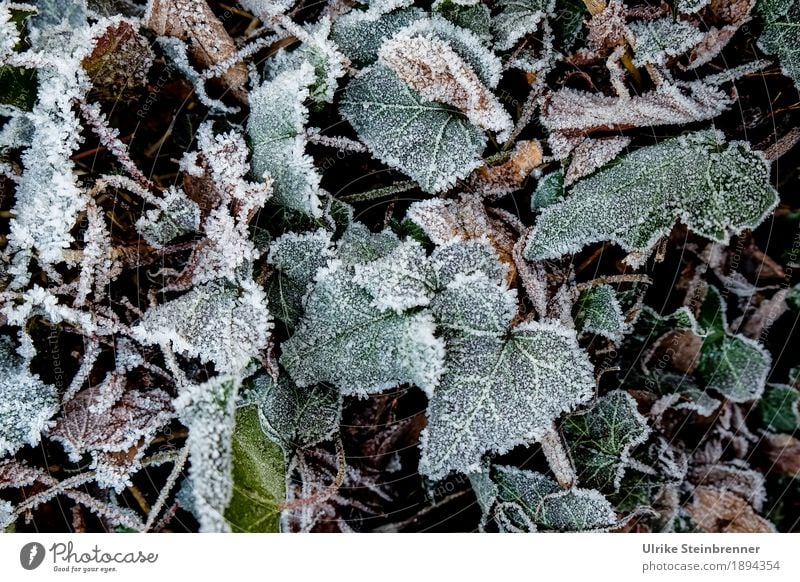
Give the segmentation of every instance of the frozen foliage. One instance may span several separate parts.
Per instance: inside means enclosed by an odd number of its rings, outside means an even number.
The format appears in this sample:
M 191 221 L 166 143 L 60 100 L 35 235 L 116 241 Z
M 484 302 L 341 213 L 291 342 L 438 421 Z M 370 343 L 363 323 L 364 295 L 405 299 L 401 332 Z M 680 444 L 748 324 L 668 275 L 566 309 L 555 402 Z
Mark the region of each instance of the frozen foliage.
M 231 531 L 224 514 L 233 493 L 232 468 L 232 440 L 235 424 L 235 405 L 239 382 L 235 377 L 219 376 L 203 384 L 189 386 L 174 403 L 182 421 L 190 429 L 186 445 L 189 451 L 189 490 L 193 512 L 199 523 L 201 532 L 214 532 Z
M 531 524 L 544 529 L 560 531 L 577 531 L 607 529 L 617 523 L 617 517 L 610 502 L 596 490 L 575 488 L 562 491 L 555 482 L 540 473 L 504 466 L 494 466 L 493 471 L 493 478 L 497 486 L 498 494 L 498 504 L 495 518 L 503 531 L 532 531 Z
M 279 447 L 267 439 L 260 423 L 258 409 L 254 406 L 246 406 L 235 410 L 235 427 L 231 440 L 230 448 L 232 460 L 231 474 L 232 478 L 232 494 L 225 510 L 224 517 L 232 532 L 278 532 L 281 504 L 285 496 L 285 474 L 283 454 Z
M 158 199 L 159 204 L 158 208 L 147 210 L 136 223 L 137 230 L 147 243 L 156 248 L 162 248 L 168 243 L 179 236 L 198 230 L 200 225 L 200 208 L 193 200 L 189 199 L 183 191 L 179 188 L 172 186 L 165 191 L 162 198 Z
M 707 389 L 713 389 L 735 402 L 745 402 L 758 399 L 762 394 L 772 361 L 771 357 L 761 344 L 742 335 L 734 335 L 727 332 L 726 309 L 725 302 L 716 287 L 709 287 L 698 321 L 699 325 L 704 329 L 705 335 L 698 365 L 698 372 L 705 379 Z
M 687 22 L 668 18 L 662 18 L 654 20 L 630 22 L 628 26 L 635 40 L 634 45 L 634 64 L 641 67 L 650 64 L 662 66 L 666 64 L 667 59 L 676 57 L 683 54 L 702 40 L 704 35 L 697 27 Z
M 565 178 L 563 170 L 556 170 L 547 174 L 540 179 L 534 191 L 531 195 L 531 211 L 540 211 L 564 199 L 564 184 Z
M 796 87 L 800 88 L 800 31 L 797 24 L 800 19 L 800 5 L 789 0 L 783 0 L 774 2 L 761 2 L 767 6 L 761 9 L 766 22 L 762 33 L 758 41 L 759 47 L 767 53 L 778 57 L 783 73 L 792 79 Z
M 595 386 L 588 358 L 578 345 L 573 332 L 555 324 L 528 322 L 519 325 L 508 332 L 477 335 L 470 333 L 455 333 L 448 339 L 446 371 L 428 406 L 429 421 L 420 441 L 422 452 L 419 471 L 433 479 L 444 478 L 451 470 L 469 474 L 478 470 L 481 457 L 486 452 L 504 453 L 519 444 L 527 444 L 540 438 L 558 417 L 591 397 Z
M 500 0 L 497 4 L 501 11 L 492 19 L 492 26 L 495 48 L 499 50 L 509 50 L 527 35 L 537 31 L 538 27 L 548 16 L 554 12 L 555 0 Z
M 286 233 L 274 241 L 270 246 L 268 261 L 289 279 L 305 287 L 312 281 L 318 269 L 322 268 L 334 254 L 331 248 L 331 235 L 328 231 L 321 229 L 312 232 L 300 233 Z
M 573 462 L 580 468 L 578 478 L 579 484 L 606 492 L 618 491 L 630 459 L 632 451 L 646 440 L 650 432 L 646 419 L 637 411 L 636 403 L 628 393 L 620 390 L 616 390 L 605 394 L 588 412 L 568 416 L 561 427 L 568 444 Z
M 447 334 L 482 335 L 496 335 L 504 332 L 517 311 L 516 293 L 499 286 L 490 280 L 482 273 L 467 275 L 459 273 L 434 299 L 431 308 L 441 329 Z
M 310 97 L 309 88 L 315 83 L 314 68 L 305 61 L 298 69 L 283 72 L 250 93 L 250 115 L 246 124 L 253 152 L 252 165 L 253 172 L 258 178 L 271 177 L 273 182 L 273 196 L 276 203 L 316 218 L 322 215 L 320 196 L 320 176 L 314 166 L 312 158 L 306 152 L 305 124 L 308 118 L 308 112 L 303 102 Z
M 800 429 L 800 392 L 794 387 L 783 384 L 768 384 L 762 398 L 759 403 L 758 411 L 763 423 L 770 431 L 790 433 Z
M 349 58 L 354 65 L 363 66 L 373 63 L 377 58 L 379 49 L 383 41 L 389 38 L 396 32 L 415 21 L 424 17 L 424 12 L 418 8 L 412 7 L 398 10 L 384 14 L 377 10 L 371 9 L 365 11 L 359 10 L 352 10 L 340 18 L 333 24 L 331 37 L 345 56 Z
M 436 192 L 449 188 L 481 164 L 480 155 L 486 142 L 484 134 L 452 109 L 426 99 L 408 87 L 387 66 L 376 64 L 364 70 L 348 84 L 340 108 L 342 114 L 355 129 L 361 139 L 379 160 L 402 171 L 418 182 L 422 190 Z
M 500 281 L 507 273 L 507 268 L 498 258 L 489 241 L 484 238 L 465 240 L 452 239 L 445 243 L 441 243 L 432 253 L 431 258 L 437 288 L 442 288 L 462 277 L 477 273 L 481 273 L 493 282 Z
M 569 186 L 584 177 L 589 175 L 617 157 L 629 144 L 631 139 L 625 136 L 616 136 L 604 138 L 585 138 L 573 151 L 571 160 L 563 180 L 563 186 Z
M 37 374 L 31 374 L 28 367 L 29 363 L 18 355 L 10 338 L 2 337 L 0 343 L 0 411 L 0 455 L 12 454 L 26 444 L 34 446 L 40 442 L 40 433 L 51 424 L 47 422 L 58 410 L 58 397 L 55 386 L 42 382 Z
M 608 285 L 598 285 L 585 290 L 581 294 L 575 306 L 575 321 L 580 333 L 599 334 L 614 342 L 621 340 L 626 328 L 625 321 L 620 304 L 612 287 Z
M 375 297 L 354 281 L 353 268 L 334 260 L 329 267 L 318 272 L 314 287 L 304 304 L 305 312 L 292 337 L 282 345 L 281 363 L 300 387 L 327 381 L 334 384 L 345 394 L 362 396 L 407 383 L 415 384 L 430 394 L 438 381 L 442 369 L 443 347 L 441 341 L 434 337 L 435 326 L 431 316 L 425 312 L 408 313 L 374 307 Z
M 696 13 L 709 4 L 711 0 L 676 0 L 675 5 L 678 11 L 683 14 L 689 14 Z
M 499 101 L 482 83 L 470 66 L 445 42 L 418 36 L 408 37 L 401 34 L 383 44 L 380 53 L 380 61 L 390 67 L 396 75 L 424 98 L 450 105 L 462 111 L 473 124 L 484 129 L 499 132 L 498 139 L 503 142 L 512 128 L 512 120 Z
M 302 448 L 310 447 L 330 438 L 338 428 L 341 411 L 341 396 L 335 388 L 321 384 L 315 386 L 299 388 L 287 375 L 282 375 L 277 382 L 264 373 L 257 376 L 253 382 L 253 388 L 257 394 L 257 403 L 259 407 L 263 429 L 272 440 L 281 445 L 288 455 L 296 447 Z
M 471 31 L 483 40 L 488 41 L 491 39 L 491 18 L 489 8 L 481 2 L 475 1 L 476 2 L 456 0 L 435 0 L 432 6 L 433 11 L 454 24 L 463 28 Z
M 761 155 L 754 152 L 743 142 L 724 143 L 721 135 L 713 131 L 703 131 L 672 139 L 655 146 L 645 147 L 626 156 L 617 164 L 577 183 L 566 200 L 543 210 L 525 248 L 525 255 L 531 259 L 554 258 L 579 250 L 589 243 L 610 240 L 637 254 L 628 261 L 635 265 L 642 264 L 660 237 L 668 233 L 678 218 L 695 232 L 712 240 L 727 243 L 730 235 L 758 225 L 777 204 L 777 193 L 769 184 L 769 166 Z
M 146 345 L 157 344 L 190 357 L 198 357 L 201 361 L 214 364 L 218 371 L 232 373 L 242 370 L 266 344 L 271 325 L 268 314 L 264 292 L 253 284 L 244 289 L 238 289 L 225 280 L 198 285 L 180 297 L 149 309 L 132 331 L 134 338 Z

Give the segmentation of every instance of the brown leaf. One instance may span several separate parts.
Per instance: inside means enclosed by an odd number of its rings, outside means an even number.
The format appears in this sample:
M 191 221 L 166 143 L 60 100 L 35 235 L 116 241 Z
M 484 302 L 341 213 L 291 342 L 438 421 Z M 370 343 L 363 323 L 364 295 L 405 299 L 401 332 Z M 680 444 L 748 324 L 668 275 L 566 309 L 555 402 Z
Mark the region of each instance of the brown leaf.
M 694 491 L 692 503 L 685 508 L 687 512 L 700 530 L 713 533 L 766 533 L 775 531 L 774 527 L 769 521 L 758 515 L 752 507 L 743 498 L 732 492 L 707 486 L 699 486 Z
M 790 476 L 795 478 L 800 477 L 800 441 L 788 434 L 768 434 L 763 435 L 763 447 L 770 466 L 770 472 L 774 472 Z
M 484 165 L 477 169 L 470 178 L 470 186 L 477 192 L 483 195 L 491 195 L 495 197 L 510 193 L 521 188 L 525 180 L 533 170 L 542 164 L 543 159 L 541 146 L 537 140 L 519 141 L 509 159 L 502 163 L 494 166 Z
M 48 473 L 39 468 L 30 466 L 13 458 L 0 459 L 0 489 L 26 487 L 38 481 L 46 483 L 52 480 Z
M 94 50 L 82 60 L 82 66 L 89 76 L 94 86 L 105 98 L 114 99 L 125 97 L 127 89 L 144 86 L 147 81 L 147 75 L 155 57 L 146 38 L 139 33 L 131 24 L 125 21 L 119 21 L 108 26 L 94 41 Z
M 581 178 L 589 175 L 612 160 L 630 144 L 631 138 L 626 136 L 614 136 L 603 138 L 586 138 L 574 149 L 572 159 L 567 169 L 564 180 L 564 185 L 569 186 Z
M 204 67 L 213 67 L 236 54 L 236 46 L 223 25 L 204 0 L 150 0 L 144 19 L 146 26 L 157 34 L 170 36 L 189 41 L 193 58 Z M 222 80 L 239 101 L 246 102 L 247 94 L 244 87 L 248 79 L 247 66 L 239 60 L 222 75 Z

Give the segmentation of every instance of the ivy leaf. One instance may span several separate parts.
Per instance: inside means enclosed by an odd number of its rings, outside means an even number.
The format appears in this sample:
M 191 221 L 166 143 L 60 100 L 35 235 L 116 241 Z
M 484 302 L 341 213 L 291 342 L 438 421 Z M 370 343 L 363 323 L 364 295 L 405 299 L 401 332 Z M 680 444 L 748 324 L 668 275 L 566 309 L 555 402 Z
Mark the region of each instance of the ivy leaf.
M 581 333 L 598 334 L 612 341 L 616 342 L 621 340 L 626 329 L 625 319 L 614 289 L 608 285 L 598 285 L 584 290 L 580 295 L 575 307 L 575 323 Z
M 377 58 L 377 53 L 383 41 L 389 38 L 396 32 L 410 24 L 423 18 L 425 14 L 421 9 L 413 7 L 396 10 L 385 14 L 377 10 L 353 10 L 339 18 L 333 24 L 331 37 L 345 56 L 356 66 L 365 66 L 373 63 Z
M 323 216 L 320 198 L 320 176 L 316 169 L 312 158 L 306 152 L 305 126 L 308 120 L 308 112 L 303 103 L 310 95 L 310 88 L 316 81 L 313 67 L 305 61 L 298 69 L 286 71 L 252 91 L 249 98 L 251 110 L 247 125 L 253 151 L 252 170 L 258 179 L 268 174 L 273 179 L 273 200 L 288 208 L 316 218 Z
M 800 429 L 800 392 L 794 387 L 783 384 L 769 384 L 759 402 L 757 409 L 763 424 L 770 430 L 774 432 L 791 433 Z
M 566 200 L 543 210 L 523 252 L 531 260 L 554 258 L 577 251 L 591 243 L 610 239 L 634 254 L 626 260 L 636 267 L 643 263 L 660 237 L 667 234 L 679 218 L 694 232 L 717 242 L 727 243 L 731 234 L 756 227 L 777 204 L 778 196 L 769 181 L 769 166 L 760 154 L 752 151 L 745 142 L 735 142 L 725 145 L 719 132 L 708 130 L 674 138 L 655 146 L 645 147 L 622 158 L 620 162 L 576 183 Z
M 446 371 L 428 406 L 429 424 L 421 436 L 422 457 L 420 463 L 420 472 L 433 479 L 441 479 L 453 470 L 469 474 L 479 469 L 481 456 L 487 452 L 504 453 L 515 446 L 536 440 L 549 429 L 558 417 L 591 397 L 595 388 L 591 366 L 586 355 L 578 346 L 574 332 L 556 324 L 528 322 L 515 327 L 507 336 L 460 334 L 448 340 Z
M 539 473 L 506 466 L 493 466 L 493 473 L 498 492 L 498 501 L 502 504 L 510 504 L 519 508 L 520 512 L 510 513 L 501 506 L 500 523 L 507 521 L 517 528 L 526 529 L 530 523 L 549 530 L 564 531 L 579 531 L 607 529 L 617 524 L 617 517 L 609 501 L 596 490 L 575 488 L 567 490 L 561 490 L 556 482 Z
M 419 183 L 421 188 L 428 192 L 436 192 L 449 188 L 481 164 L 480 155 L 486 143 L 485 135 L 465 119 L 464 115 L 448 107 L 423 98 L 404 83 L 387 67 L 377 63 L 364 70 L 349 83 L 340 106 L 341 113 L 355 129 L 361 139 L 375 156 L 383 162 L 402 171 Z
M 601 491 L 612 492 L 618 491 L 633 450 L 647 439 L 650 432 L 646 419 L 638 412 L 635 401 L 626 391 L 615 390 L 605 395 L 586 413 L 570 415 L 565 419 L 562 428 L 575 465 L 580 468 L 578 479 L 581 484 Z
M 239 408 L 235 413 L 235 428 L 232 435 L 231 447 L 232 467 L 232 495 L 223 515 L 232 531 L 253 533 L 280 532 L 280 520 L 281 504 L 285 497 L 285 474 L 283 453 L 279 446 L 269 441 L 265 436 L 261 426 L 257 407 L 252 405 Z
M 632 22 L 627 25 L 635 38 L 633 63 L 639 68 L 650 64 L 665 66 L 669 58 L 673 58 L 681 55 L 704 40 L 704 34 L 695 26 L 687 22 L 670 18 L 661 18 L 653 20 Z
M 572 49 L 580 34 L 587 11 L 585 3 L 581 0 L 556 0 L 556 5 L 555 16 L 552 21 L 555 32 L 557 48 L 562 52 L 566 53 Z
M 520 40 L 528 34 L 535 32 L 548 15 L 554 12 L 555 4 L 554 0 L 500 0 L 497 4 L 500 8 L 500 12 L 494 17 L 492 24 L 496 49 L 502 51 L 511 49 Z
M 42 431 L 51 424 L 47 421 L 57 412 L 59 403 L 56 387 L 42 382 L 38 375 L 30 373 L 27 363 L 17 354 L 11 339 L 2 336 L 0 343 L 0 411 L 0 455 L 12 454 L 26 444 L 34 446 L 40 442 Z
M 298 385 L 303 386 L 327 382 L 338 386 L 344 395 L 365 395 L 407 383 L 414 383 L 430 395 L 439 378 L 443 353 L 442 342 L 434 337 L 435 325 L 429 313 L 399 313 L 391 309 L 383 310 L 375 306 L 376 298 L 354 280 L 354 268 L 335 260 L 329 267 L 318 272 L 315 286 L 305 302 L 305 312 L 293 336 L 283 344 L 282 364 Z
M 134 337 L 145 345 L 162 344 L 189 357 L 198 357 L 201 361 L 214 364 L 217 370 L 223 372 L 241 371 L 266 345 L 271 324 L 263 291 L 254 286 L 246 290 L 240 289 L 224 280 L 218 280 L 193 287 L 190 291 L 175 299 L 149 309 L 132 331 Z
M 759 6 L 766 4 L 761 10 L 766 20 L 764 29 L 758 41 L 758 45 L 765 52 L 776 56 L 780 62 L 783 73 L 794 81 L 796 88 L 800 89 L 800 28 L 798 24 L 800 20 L 800 7 L 797 3 L 787 2 L 760 2 Z
M 338 428 L 341 413 L 342 397 L 337 389 L 322 384 L 310 387 L 300 388 L 284 374 L 276 382 L 266 374 L 259 374 L 253 382 L 253 389 L 258 395 L 257 399 L 264 431 L 273 441 L 281 445 L 287 453 L 296 448 L 307 448 L 330 438 Z
M 517 312 L 516 290 L 508 290 L 492 282 L 482 272 L 469 275 L 459 275 L 442 290 L 433 300 L 431 308 L 441 329 L 448 334 L 498 335 L 504 332 Z

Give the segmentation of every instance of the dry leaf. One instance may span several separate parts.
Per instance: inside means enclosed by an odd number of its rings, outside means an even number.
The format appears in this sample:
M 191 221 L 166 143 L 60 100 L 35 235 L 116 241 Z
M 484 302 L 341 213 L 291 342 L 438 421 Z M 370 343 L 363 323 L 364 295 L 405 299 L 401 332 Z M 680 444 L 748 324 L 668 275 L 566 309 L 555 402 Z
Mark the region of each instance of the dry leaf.
M 568 186 L 580 179 L 592 173 L 612 160 L 630 144 L 631 138 L 624 135 L 604 138 L 586 138 L 573 150 L 573 156 L 564 178 L 564 186 Z
M 800 441 L 788 434 L 765 434 L 763 438 L 764 450 L 769 463 L 771 472 L 775 472 L 797 478 L 800 477 Z
M 692 502 L 685 509 L 699 529 L 713 533 L 760 533 L 775 532 L 772 524 L 756 513 L 752 506 L 747 503 L 743 498 L 732 492 L 707 486 L 700 486 L 695 489 Z
M 510 193 L 521 188 L 525 180 L 535 168 L 541 165 L 543 160 L 541 146 L 537 140 L 519 142 L 508 160 L 500 164 L 493 166 L 484 165 L 477 169 L 470 178 L 470 186 L 477 192 L 483 195 L 489 195 L 496 197 Z

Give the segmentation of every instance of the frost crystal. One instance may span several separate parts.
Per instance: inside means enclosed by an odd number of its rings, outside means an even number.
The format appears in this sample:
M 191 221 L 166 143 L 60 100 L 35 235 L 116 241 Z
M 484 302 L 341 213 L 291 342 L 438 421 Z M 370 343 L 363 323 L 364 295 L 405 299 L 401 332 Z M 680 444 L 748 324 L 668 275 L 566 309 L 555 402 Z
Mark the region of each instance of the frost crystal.
M 590 398 L 594 390 L 591 366 L 586 355 L 579 347 L 573 332 L 555 324 L 528 322 L 518 326 L 504 336 L 500 334 L 481 335 L 457 334 L 448 340 L 446 371 L 428 407 L 429 422 L 420 439 L 422 454 L 419 471 L 433 479 L 441 479 L 453 470 L 468 474 L 479 470 L 481 456 L 487 452 L 503 453 L 520 444 L 527 444 L 540 438 L 560 415 Z
M 601 335 L 612 341 L 620 341 L 626 329 L 625 321 L 620 304 L 612 287 L 608 285 L 599 285 L 588 289 L 582 292 L 576 305 L 576 312 L 575 317 L 576 325 L 581 332 Z
M 284 72 L 252 91 L 250 95 L 251 114 L 248 119 L 247 128 L 252 144 L 253 154 L 252 164 L 253 172 L 259 179 L 269 174 L 273 181 L 273 193 L 276 203 L 316 218 L 322 215 L 320 196 L 320 176 L 314 166 L 313 160 L 305 151 L 306 144 L 305 129 L 309 114 L 303 103 L 310 96 L 309 89 L 315 82 L 314 69 L 305 61 L 299 69 Z
M 647 439 L 650 432 L 646 419 L 637 411 L 636 403 L 628 393 L 620 390 L 615 390 L 603 396 L 587 413 L 568 416 L 562 426 L 573 460 L 580 469 L 578 480 L 583 485 L 606 492 L 618 491 L 633 450 Z
M 665 65 L 668 58 L 676 57 L 683 54 L 703 40 L 704 35 L 697 27 L 687 22 L 674 20 L 670 18 L 663 18 L 655 20 L 630 22 L 628 26 L 635 40 L 634 47 L 635 58 L 633 62 L 637 66 L 642 67 L 648 64 Z
M 492 24 L 495 42 L 495 48 L 502 51 L 511 49 L 521 39 L 527 35 L 535 32 L 548 15 L 553 13 L 555 8 L 555 0 L 501 0 L 497 3 L 501 10 L 494 18 Z
M 380 60 L 394 71 L 396 75 L 424 98 L 450 105 L 462 111 L 473 124 L 484 129 L 499 132 L 498 141 L 505 141 L 513 125 L 511 118 L 497 99 L 481 82 L 473 71 L 447 43 L 422 37 L 406 37 L 399 35 L 382 46 L 380 53 Z
M 596 490 L 575 488 L 562 491 L 556 483 L 541 473 L 518 469 L 514 467 L 496 466 L 493 470 L 498 492 L 498 501 L 511 506 L 499 508 L 499 524 L 508 523 L 517 528 L 528 529 L 531 523 L 543 528 L 560 531 L 576 531 L 606 529 L 617 523 L 617 517 L 610 502 Z
M 42 382 L 37 374 L 31 374 L 28 369 L 28 363 L 16 354 L 12 340 L 6 337 L 1 337 L 0 342 L 0 410 L 0 455 L 12 454 L 26 444 L 34 446 L 40 442 L 40 433 L 49 425 L 48 421 L 58 409 L 58 396 L 55 386 Z
M 626 250 L 639 253 L 629 261 L 635 265 L 643 262 L 658 239 L 668 233 L 678 218 L 695 232 L 712 240 L 727 243 L 730 235 L 758 225 L 777 203 L 777 193 L 769 184 L 769 166 L 760 154 L 751 151 L 745 142 L 732 142 L 725 146 L 720 133 L 704 131 L 672 139 L 655 146 L 646 147 L 624 157 L 620 163 L 581 181 L 573 187 L 567 200 L 544 209 L 525 248 L 525 256 L 530 259 L 555 258 L 579 250 L 588 244 L 605 240 L 615 241 Z
M 404 172 L 419 183 L 425 191 L 436 192 L 449 188 L 481 164 L 480 154 L 486 143 L 486 136 L 456 112 L 447 107 L 425 99 L 406 85 L 387 66 L 376 64 L 364 70 L 348 84 L 340 109 L 342 114 L 356 130 L 361 139 L 379 160 Z
M 241 291 L 226 281 L 215 281 L 196 286 L 184 295 L 148 310 L 139 324 L 132 329 L 133 336 L 145 345 L 159 344 L 190 357 L 199 357 L 201 361 L 213 363 L 219 372 L 235 372 L 241 370 L 266 346 L 270 323 L 264 292 L 254 285 L 249 285 Z
M 239 383 L 235 377 L 217 377 L 203 384 L 190 386 L 174 403 L 181 420 L 189 429 L 188 441 L 190 466 L 189 473 L 192 508 L 203 532 L 220 532 L 231 531 L 224 514 L 233 492 L 231 446 L 235 422 L 235 404 Z

